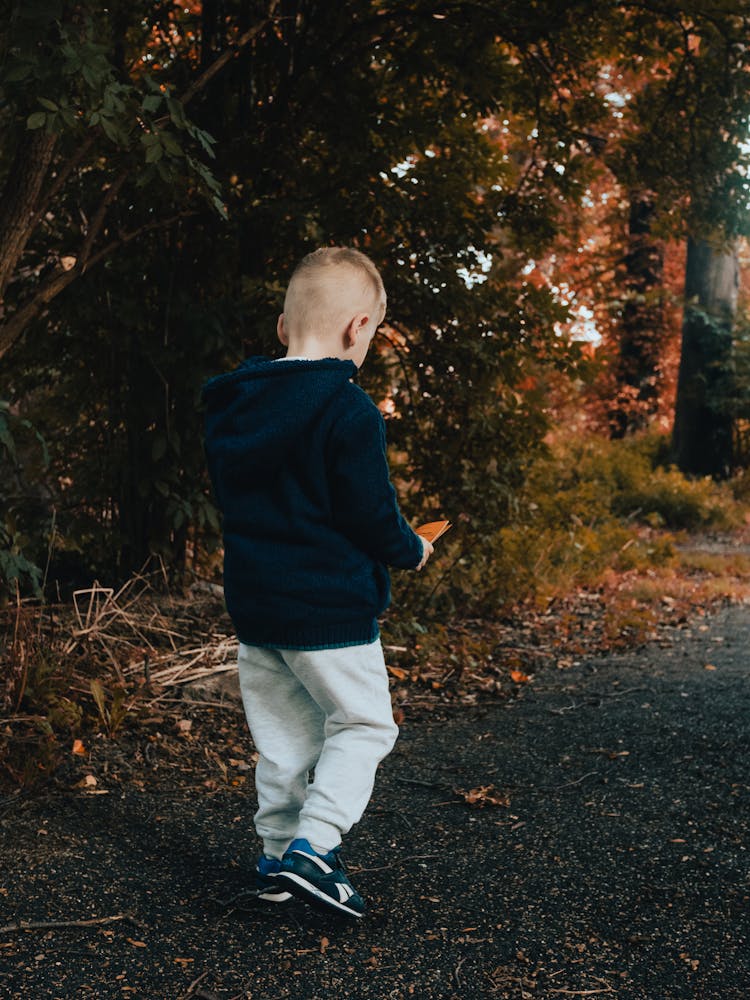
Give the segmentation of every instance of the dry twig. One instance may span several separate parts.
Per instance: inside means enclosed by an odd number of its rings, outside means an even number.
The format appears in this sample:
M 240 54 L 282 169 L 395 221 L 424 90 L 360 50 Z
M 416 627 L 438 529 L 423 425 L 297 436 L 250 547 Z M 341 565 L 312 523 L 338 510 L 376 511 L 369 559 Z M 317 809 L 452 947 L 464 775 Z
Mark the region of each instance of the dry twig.
M 20 930 L 45 929 L 51 929 L 73 927 L 82 927 L 98 925 L 125 920 L 141 927 L 145 926 L 130 914 L 124 913 L 106 917 L 78 920 L 56 921 L 26 921 L 20 920 L 0 927 L 0 933 L 8 933 Z

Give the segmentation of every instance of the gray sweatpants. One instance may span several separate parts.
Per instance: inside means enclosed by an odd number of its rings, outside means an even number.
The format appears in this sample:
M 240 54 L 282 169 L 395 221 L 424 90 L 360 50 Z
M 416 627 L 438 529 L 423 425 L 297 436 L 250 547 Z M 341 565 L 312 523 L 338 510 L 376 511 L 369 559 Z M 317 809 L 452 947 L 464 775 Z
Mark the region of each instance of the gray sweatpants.
M 292 840 L 300 836 L 325 852 L 338 845 L 342 837 L 362 816 L 372 793 L 377 766 L 392 748 L 398 734 L 392 712 L 382 647 L 379 640 L 367 645 L 309 651 L 253 647 L 240 643 L 238 660 L 240 685 L 247 721 L 259 755 L 256 771 L 258 807 L 254 820 L 266 854 L 280 858 Z M 309 784 L 309 774 L 314 768 L 314 780 Z

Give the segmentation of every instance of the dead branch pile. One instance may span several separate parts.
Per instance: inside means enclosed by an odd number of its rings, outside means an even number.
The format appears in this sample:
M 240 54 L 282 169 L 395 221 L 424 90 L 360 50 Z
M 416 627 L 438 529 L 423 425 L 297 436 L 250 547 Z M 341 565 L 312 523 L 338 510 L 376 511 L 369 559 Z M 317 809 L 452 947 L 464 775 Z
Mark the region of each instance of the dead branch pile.
M 153 585 L 159 575 L 167 582 L 162 566 L 162 574 L 138 572 L 117 591 L 96 582 L 90 587 L 74 591 L 72 607 L 74 618 L 64 650 L 67 655 L 82 646 L 97 650 L 105 656 L 120 683 L 136 675 L 143 675 L 146 680 L 166 687 L 188 683 L 212 674 L 232 670 L 236 665 L 238 645 L 235 636 L 212 629 L 205 635 L 206 622 L 212 615 L 201 614 L 196 605 L 158 593 Z M 215 602 L 217 588 L 210 587 Z

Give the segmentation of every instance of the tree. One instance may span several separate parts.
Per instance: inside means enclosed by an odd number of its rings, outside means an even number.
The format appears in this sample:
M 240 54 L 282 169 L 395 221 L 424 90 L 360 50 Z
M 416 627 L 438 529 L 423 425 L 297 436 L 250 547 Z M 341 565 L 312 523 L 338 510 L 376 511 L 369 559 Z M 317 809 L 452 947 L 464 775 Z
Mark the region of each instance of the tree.
M 674 454 L 684 472 L 724 475 L 731 464 L 731 320 L 736 304 L 736 259 L 712 248 L 722 242 L 732 244 L 740 234 L 749 232 L 747 119 L 750 109 L 747 81 L 750 58 L 746 41 L 749 22 L 746 4 L 730 3 L 708 11 L 703 4 L 688 3 L 669 14 L 659 38 L 663 47 L 656 66 L 662 72 L 643 86 L 632 103 L 632 114 L 639 128 L 624 140 L 620 162 L 621 176 L 650 189 L 646 233 L 648 279 L 636 298 L 650 309 L 646 322 L 635 321 L 642 326 L 637 355 L 641 386 L 653 384 L 658 339 L 648 329 L 659 330 L 659 238 L 667 234 L 688 238 L 682 347 L 674 428 Z M 628 315 L 624 312 L 625 344 L 632 348 L 633 338 Z
M 213 157 L 213 138 L 185 115 L 185 107 L 226 64 L 230 58 L 269 26 L 275 2 L 264 19 L 228 41 L 225 49 L 178 94 L 168 72 L 155 77 L 142 71 L 143 63 L 153 59 L 155 44 L 143 26 L 159 26 L 139 5 L 118 4 L 104 12 L 94 5 L 56 0 L 14 0 L 3 18 L 0 45 L 5 57 L 0 76 L 4 149 L 13 153 L 6 165 L 0 212 L 0 358 L 8 352 L 27 327 L 60 293 L 84 273 L 147 231 L 168 226 L 192 210 L 184 204 L 196 190 L 210 196 L 219 212 L 225 212 L 215 177 L 194 151 Z M 111 214 L 124 192 L 150 185 L 169 191 L 176 214 L 163 213 L 135 227 L 126 227 L 127 212 L 115 222 Z M 50 257 L 32 243 L 35 236 L 43 243 L 66 241 L 64 256 L 58 250 Z M 127 36 L 139 30 L 140 35 L 128 53 L 132 60 L 127 71 L 123 57 Z M 90 203 L 81 205 L 83 176 L 94 175 L 85 184 Z
M 739 267 L 736 247 L 718 248 L 703 240 L 689 239 L 688 244 L 682 346 L 674 427 L 673 443 L 677 464 L 682 471 L 692 474 L 726 477 L 732 469 L 734 416 L 731 405 L 734 393 L 732 382 L 733 326 L 736 313 L 739 287 Z
M 544 193 L 575 187 L 575 179 L 526 170 L 499 155 L 476 120 L 504 103 L 533 118 L 534 104 L 546 99 L 541 80 L 532 99 L 519 69 L 516 47 L 495 45 L 480 4 L 454 4 L 439 16 L 424 2 L 378 8 L 360 2 L 334 6 L 287 2 L 273 31 L 261 32 L 201 93 L 194 110 L 198 140 L 210 122 L 230 217 L 226 224 L 199 207 L 170 228 L 154 210 L 155 194 L 179 209 L 175 194 L 162 186 L 159 165 L 178 157 L 163 134 L 153 87 L 140 101 L 137 114 L 149 115 L 147 162 L 122 180 L 122 197 L 107 202 L 113 220 L 141 236 L 139 255 L 111 252 L 97 282 L 73 282 L 44 327 L 34 322 L 12 355 L 16 398 L 34 401 L 48 436 L 53 412 L 70 414 L 68 425 L 51 430 L 52 480 L 69 481 L 63 493 L 50 486 L 59 508 L 60 545 L 124 574 L 155 549 L 179 567 L 187 548 L 186 520 L 196 531 L 211 509 L 197 497 L 200 425 L 195 412 L 196 388 L 206 375 L 268 345 L 282 289 L 294 260 L 322 241 L 360 244 L 385 268 L 393 324 L 388 345 L 369 381 L 374 391 L 395 401 L 394 444 L 416 456 L 403 475 L 425 492 L 421 502 L 462 510 L 478 532 L 509 511 L 509 493 L 545 430 L 543 412 L 513 389 L 529 366 L 570 364 L 565 344 L 554 333 L 554 320 L 564 313 L 547 291 L 525 286 L 520 277 L 529 245 L 541 246 L 554 227 L 556 203 Z M 152 23 L 149 49 L 144 42 L 142 10 L 125 19 L 120 56 L 108 48 L 107 66 L 129 66 L 145 51 L 167 67 L 169 86 L 181 87 L 205 57 L 203 42 L 220 53 L 258 17 L 256 4 L 225 5 L 226 19 L 206 30 L 207 7 Z M 97 186 L 116 183 L 131 147 L 108 149 L 102 165 L 68 172 L 75 186 L 56 191 L 57 245 L 77 226 L 76 209 L 83 200 L 87 217 L 97 219 Z M 533 46 L 533 33 L 520 10 L 492 14 L 498 32 Z M 456 424 L 464 437 L 460 456 L 446 444 L 456 439 Z M 52 376 L 42 397 L 34 390 L 45 370 Z M 44 351 L 51 333 L 58 349 L 53 359 Z M 180 342 L 175 351 L 174 323 L 181 320 Z M 541 16 L 533 29 L 544 34 L 549 26 Z M 189 191 L 190 179 L 177 182 L 177 194 Z M 482 270 L 497 257 L 498 266 L 486 275 Z M 205 329 L 215 331 L 209 348 Z
M 676 242 L 713 231 L 731 234 L 747 229 L 747 86 L 748 54 L 745 40 L 749 18 L 744 4 L 727 3 L 720 10 L 691 2 L 670 5 L 622 4 L 609 26 L 620 25 L 616 37 L 602 29 L 592 41 L 592 61 L 576 63 L 580 74 L 557 81 L 568 107 L 580 104 L 581 92 L 599 95 L 608 112 L 597 125 L 587 152 L 599 165 L 584 202 L 585 218 L 577 217 L 578 205 L 570 204 L 568 222 L 573 239 L 557 241 L 553 257 L 539 263 L 550 284 L 563 290 L 574 310 L 583 306 L 596 323 L 610 357 L 607 416 L 613 435 L 620 436 L 648 425 L 671 388 L 665 381 L 665 365 L 671 340 L 671 303 L 682 294 L 682 282 L 674 283 L 670 269 Z
M 218 533 L 202 467 L 197 391 L 203 378 L 273 345 L 273 331 L 287 277 L 299 256 L 321 243 L 347 243 L 365 248 L 383 269 L 389 296 L 389 321 L 366 384 L 391 412 L 389 431 L 403 494 L 422 510 L 463 516 L 465 546 L 477 546 L 514 514 L 514 497 L 548 427 L 544 374 L 576 371 L 581 351 L 559 332 L 568 310 L 552 287 L 528 279 L 529 259 L 543 260 L 569 239 L 567 227 L 600 173 L 613 115 L 603 71 L 624 44 L 632 55 L 663 16 L 646 5 L 540 2 L 531 6 L 470 0 L 320 3 L 286 0 L 274 9 L 254 0 L 164 5 L 114 3 L 108 15 L 60 5 L 60 23 L 48 12 L 52 0 L 33 0 L 28 9 L 47 26 L 29 33 L 22 80 L 3 111 L 13 153 L 33 132 L 56 132 L 46 183 L 40 186 L 37 225 L 6 289 L 7 323 L 24 321 L 25 333 L 5 355 L 9 394 L 50 443 L 50 471 L 36 521 L 24 531 L 37 562 L 46 555 L 50 510 L 57 510 L 58 564 L 66 557 L 80 573 L 126 574 L 155 550 L 176 570 Z M 650 124 L 638 113 L 627 141 L 639 149 L 637 130 Z M 31 508 L 18 490 L 13 502 L 21 520 Z M 662 192 L 645 169 L 642 187 Z M 11 155 L 0 164 L 9 179 Z

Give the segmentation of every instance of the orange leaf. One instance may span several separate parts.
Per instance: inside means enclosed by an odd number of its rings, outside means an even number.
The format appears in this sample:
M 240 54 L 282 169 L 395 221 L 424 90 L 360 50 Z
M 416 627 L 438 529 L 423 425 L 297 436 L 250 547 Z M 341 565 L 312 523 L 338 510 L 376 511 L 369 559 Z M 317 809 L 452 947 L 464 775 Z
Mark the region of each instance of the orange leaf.
M 513 682 L 518 684 L 530 682 L 531 678 L 529 675 L 520 670 L 510 670 L 510 676 Z
M 86 751 L 83 741 L 80 739 L 75 739 L 73 743 L 72 753 L 78 755 L 85 755 Z
M 461 796 L 468 805 L 474 808 L 483 808 L 488 805 L 510 807 L 510 798 L 502 793 L 491 784 L 484 786 L 479 786 L 468 791 L 460 789 L 455 790 L 457 795 Z
M 416 529 L 416 533 L 430 542 L 434 542 L 446 532 L 451 526 L 450 522 L 446 520 L 441 520 L 422 524 Z

